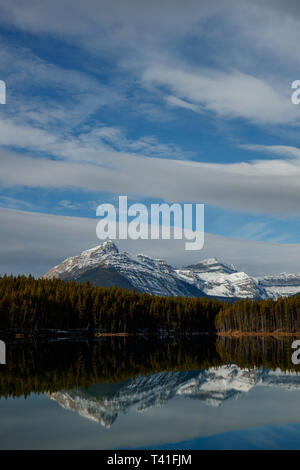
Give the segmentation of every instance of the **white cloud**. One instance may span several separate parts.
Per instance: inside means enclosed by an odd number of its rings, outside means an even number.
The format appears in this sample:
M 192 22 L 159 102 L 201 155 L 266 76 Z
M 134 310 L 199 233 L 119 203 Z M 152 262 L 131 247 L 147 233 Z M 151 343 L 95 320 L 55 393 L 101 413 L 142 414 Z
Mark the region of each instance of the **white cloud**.
M 300 160 L 300 149 L 296 147 L 292 146 L 282 145 L 265 145 L 248 144 L 244 144 L 239 146 L 244 149 L 259 152 L 270 153 L 268 154 L 278 155 L 291 158 L 298 159 Z
M 32 211 L 38 208 L 35 204 L 34 204 L 21 199 L 9 196 L 1 195 L 0 196 L 0 206 L 6 208 L 18 210 L 25 210 Z
M 191 110 L 195 112 L 203 112 L 201 106 L 190 103 L 179 98 L 175 96 L 171 95 L 165 98 L 168 105 L 172 107 L 179 107 Z
M 1 77 L 7 83 L 7 105 L 0 111 L 6 122 L 10 119 L 23 126 L 33 125 L 41 129 L 46 128 L 51 129 L 68 130 L 73 129 L 82 124 L 99 109 L 119 103 L 124 99 L 118 91 L 105 84 L 98 78 L 93 78 L 89 73 L 73 68 L 66 68 L 46 61 L 24 47 L 13 47 L 4 41 L 0 50 L 0 61 Z
M 138 197 L 160 198 L 167 201 L 184 202 L 190 201 L 216 205 L 227 209 L 247 211 L 254 213 L 292 214 L 300 215 L 300 159 L 285 159 L 259 160 L 227 164 L 223 163 L 206 163 L 149 157 L 138 154 L 115 151 L 106 147 L 98 148 L 93 136 L 90 143 L 87 134 L 84 139 L 73 138 L 52 144 L 41 138 L 40 149 L 56 154 L 56 160 L 21 155 L 4 150 L 0 150 L 0 183 L 4 187 L 58 188 L 65 189 L 76 188 L 87 192 L 92 191 L 107 192 Z
M 280 93 L 264 80 L 238 71 L 222 72 L 212 69 L 200 69 L 188 72 L 182 68 L 176 68 L 152 65 L 147 68 L 142 79 L 147 83 L 166 87 L 177 96 L 177 106 L 185 102 L 180 100 L 189 100 L 191 109 L 198 112 L 198 107 L 222 117 L 247 119 L 255 123 L 264 124 L 296 123 L 300 117 L 300 109 L 290 102 L 290 90 Z
M 239 228 L 235 234 L 236 238 L 240 238 L 248 240 L 257 240 L 255 241 L 264 240 L 268 239 L 268 242 L 285 242 L 289 235 L 283 232 L 275 233 L 268 222 L 250 222 L 243 225 Z
M 290 75 L 297 72 L 298 57 L 295 49 L 299 41 L 299 9 L 294 2 L 262 1 L 230 0 L 225 3 L 221 0 L 207 1 L 190 0 L 187 7 L 178 0 L 142 3 L 135 0 L 110 2 L 87 0 L 84 4 L 78 0 L 54 0 L 50 3 L 40 5 L 34 0 L 25 2 L 0 0 L 1 15 L 0 20 L 6 25 L 11 25 L 34 34 L 54 35 L 58 38 L 86 49 L 91 53 L 114 59 L 119 67 L 133 73 L 133 77 L 139 80 L 145 71 L 148 79 L 155 80 L 173 90 L 174 96 L 166 99 L 171 103 L 191 108 L 198 112 L 199 103 L 219 116 L 242 117 L 257 123 L 290 123 L 299 118 L 299 111 L 289 103 L 289 85 L 297 77 Z M 44 63 L 33 59 L 31 68 L 33 80 L 46 75 L 55 81 L 62 78 L 61 71 L 52 67 L 53 73 L 48 74 Z M 63 76 L 65 80 L 80 80 L 80 73 L 64 71 Z M 207 71 L 202 65 L 204 55 L 214 66 Z M 190 39 L 195 42 L 194 54 L 189 54 L 186 50 Z M 197 64 L 199 71 L 195 73 L 186 71 Z M 64 20 L 67 11 L 68 21 Z
M 69 200 L 60 200 L 58 204 L 58 208 L 63 209 L 68 209 L 73 211 L 83 210 L 87 210 L 92 211 L 90 210 L 96 211 L 97 205 L 96 201 L 90 201 L 79 203 L 81 202 L 73 202 Z

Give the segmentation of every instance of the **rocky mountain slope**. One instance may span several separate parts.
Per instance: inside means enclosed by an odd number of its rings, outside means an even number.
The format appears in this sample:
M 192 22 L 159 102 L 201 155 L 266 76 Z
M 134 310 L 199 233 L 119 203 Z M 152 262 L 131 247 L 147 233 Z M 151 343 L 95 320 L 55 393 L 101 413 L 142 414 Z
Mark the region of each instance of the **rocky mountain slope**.
M 199 289 L 194 285 L 186 282 L 179 277 L 174 268 L 162 260 L 152 258 L 142 254 L 134 257 L 125 252 L 120 252 L 115 244 L 111 241 L 107 241 L 101 245 L 85 251 L 78 255 L 67 259 L 59 265 L 54 267 L 43 276 L 45 278 L 58 278 L 66 280 L 75 280 L 79 282 L 89 281 L 96 285 L 105 286 L 111 286 L 115 285 L 126 288 L 135 288 L 139 291 L 163 296 L 172 295 L 176 296 L 180 295 L 185 296 L 199 296 L 203 295 Z
M 271 276 L 265 276 L 257 277 L 256 280 L 260 286 L 266 291 L 269 297 L 277 298 L 281 296 L 287 296 L 294 295 L 300 293 L 300 273 L 294 274 L 282 273 L 282 274 Z
M 228 298 L 253 298 L 264 299 L 268 297 L 267 293 L 263 287 L 259 285 L 258 281 L 243 272 L 238 272 L 236 268 L 232 265 L 228 265 L 219 262 L 215 257 L 201 262 L 176 271 L 181 278 L 195 285 L 208 296 L 214 296 Z
M 67 259 L 47 272 L 43 278 L 59 278 L 65 280 L 74 280 L 80 282 L 89 281 L 96 285 L 103 286 L 117 286 L 130 289 L 135 288 L 139 291 L 157 295 L 188 296 L 198 297 L 203 296 L 215 297 L 223 299 L 232 299 L 243 298 L 260 299 L 273 298 L 300 293 L 300 274 L 285 274 L 274 276 L 253 277 L 244 272 L 240 272 L 234 265 L 222 263 L 216 258 L 207 259 L 181 269 L 177 269 L 168 264 L 164 260 L 152 258 L 142 254 L 134 256 L 126 252 L 120 252 L 115 244 L 110 240 L 101 245 L 84 251 L 78 255 Z

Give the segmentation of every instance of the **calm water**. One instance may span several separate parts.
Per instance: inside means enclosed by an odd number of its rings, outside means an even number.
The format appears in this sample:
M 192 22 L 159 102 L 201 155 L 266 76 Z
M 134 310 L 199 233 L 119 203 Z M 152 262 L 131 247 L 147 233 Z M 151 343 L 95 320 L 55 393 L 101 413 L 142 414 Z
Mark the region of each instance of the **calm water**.
M 151 340 L 144 338 L 107 338 L 92 342 L 86 341 L 75 342 L 65 341 L 7 344 L 7 365 L 0 366 L 0 449 L 159 449 L 300 449 L 300 367 L 291 363 L 293 338 L 277 339 L 268 338 L 218 339 L 202 336 L 192 340 Z

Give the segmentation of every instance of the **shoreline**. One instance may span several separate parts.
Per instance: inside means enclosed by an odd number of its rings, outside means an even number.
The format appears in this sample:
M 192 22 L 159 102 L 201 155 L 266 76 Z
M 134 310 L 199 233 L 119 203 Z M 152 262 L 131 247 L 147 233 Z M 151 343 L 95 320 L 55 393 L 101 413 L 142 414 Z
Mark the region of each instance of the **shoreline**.
M 45 339 L 94 339 L 106 337 L 138 337 L 142 336 L 151 337 L 155 336 L 156 337 L 172 338 L 180 336 L 184 336 L 188 337 L 195 336 L 216 336 L 216 332 L 193 332 L 189 331 L 185 332 L 180 332 L 172 331 L 168 332 L 163 330 L 154 332 L 141 331 L 137 332 L 107 332 L 95 331 L 83 329 L 57 330 L 52 329 L 48 330 L 39 330 L 33 331 L 13 329 L 0 330 L 0 338 L 15 339 L 36 339 L 40 338 Z
M 271 337 L 300 336 L 300 331 L 298 332 L 286 332 L 278 330 L 277 330 L 270 332 L 261 332 L 263 331 L 255 332 L 249 332 L 237 330 L 232 330 L 234 331 L 221 332 L 217 332 L 216 334 L 217 336 L 226 337 L 235 337 L 233 338 L 250 336 L 255 337 Z
M 40 338 L 47 339 L 77 339 L 112 337 L 157 336 L 167 338 L 172 338 L 180 336 L 184 336 L 188 337 L 195 336 L 211 336 L 235 338 L 244 337 L 291 337 L 295 336 L 300 337 L 300 331 L 296 332 L 288 332 L 277 330 L 270 332 L 259 331 L 257 332 L 253 332 L 237 330 L 231 330 L 223 332 L 211 331 L 193 331 L 180 332 L 172 331 L 164 331 L 151 332 L 143 331 L 131 333 L 132 332 L 105 332 L 82 329 L 58 330 L 53 329 L 47 330 L 39 330 L 33 331 L 13 329 L 8 329 L 4 330 L 0 330 L 0 338 L 17 339 L 36 339 Z

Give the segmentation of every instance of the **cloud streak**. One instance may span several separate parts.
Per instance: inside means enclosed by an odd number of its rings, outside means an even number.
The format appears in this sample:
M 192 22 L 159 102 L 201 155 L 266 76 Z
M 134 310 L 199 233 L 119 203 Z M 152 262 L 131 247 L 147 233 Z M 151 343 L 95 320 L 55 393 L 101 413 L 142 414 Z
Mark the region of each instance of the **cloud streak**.
M 260 124 L 279 124 L 296 123 L 300 117 L 300 109 L 290 102 L 289 90 L 287 89 L 285 95 L 277 91 L 266 81 L 253 76 L 236 71 L 226 72 L 211 69 L 211 70 L 199 69 L 189 73 L 183 69 L 151 66 L 144 72 L 143 79 L 146 83 L 165 87 L 177 95 L 170 100 L 173 105 L 189 108 L 197 112 L 201 109 L 215 114 L 221 117 L 247 119 L 252 122 Z M 181 100 L 189 100 L 189 104 Z
M 83 146 L 72 140 L 63 146 L 63 157 L 58 160 L 26 156 L 0 150 L 0 183 L 4 188 L 16 187 L 76 189 L 88 192 L 95 191 L 131 195 L 137 197 L 159 198 L 168 201 L 197 202 L 216 205 L 224 208 L 247 211 L 253 213 L 262 213 L 300 215 L 300 159 L 255 160 L 249 163 L 243 162 L 229 164 L 205 163 L 149 157 L 129 153 L 110 151 L 101 151 L 87 145 Z M 91 157 L 89 162 L 80 160 L 81 155 Z M 66 156 L 76 160 L 66 162 Z

